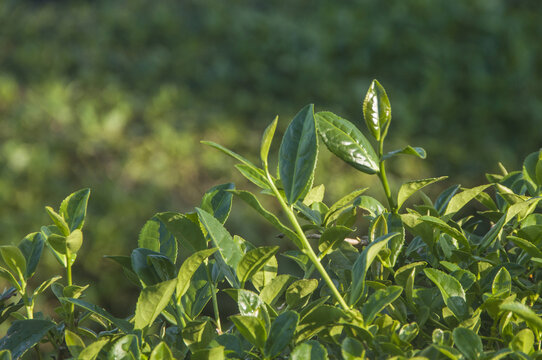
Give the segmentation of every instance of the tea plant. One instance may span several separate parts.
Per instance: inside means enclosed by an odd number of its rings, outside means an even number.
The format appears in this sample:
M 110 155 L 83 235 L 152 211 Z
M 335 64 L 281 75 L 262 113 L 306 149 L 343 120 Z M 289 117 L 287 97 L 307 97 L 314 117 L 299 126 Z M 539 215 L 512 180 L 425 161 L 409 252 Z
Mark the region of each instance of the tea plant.
M 90 190 L 84 189 L 68 196 L 57 211 L 45 208 L 54 223 L 26 237 L 16 246 L 2 245 L 0 252 L 5 264 L 0 273 L 13 286 L 0 294 L 1 321 L 14 318 L 6 336 L 0 340 L 0 359 L 50 355 L 55 358 L 96 359 L 411 359 L 542 359 L 542 325 L 540 292 L 542 288 L 542 215 L 538 206 L 542 189 L 542 150 L 528 155 L 521 171 L 508 172 L 501 164 L 501 174 L 487 174 L 489 183 L 468 190 L 454 184 L 432 200 L 421 189 L 446 177 L 408 181 L 393 192 L 387 180 L 386 163 L 392 157 L 407 155 L 426 158 L 424 149 L 410 146 L 385 153 L 384 144 L 391 122 L 391 106 L 384 88 L 374 80 L 362 105 L 365 123 L 372 140 L 367 139 L 356 125 L 330 112 L 314 112 L 313 104 L 303 108 L 290 123 L 280 145 L 277 171 L 270 171 L 269 154 L 278 121 L 276 117 L 263 133 L 258 166 L 243 156 L 212 142 L 203 142 L 236 159 L 239 172 L 262 190 L 259 195 L 237 188 L 231 183 L 217 185 L 205 193 L 199 206 L 187 213 L 168 212 L 155 214 L 141 229 L 137 248 L 129 255 L 105 256 L 120 265 L 128 279 L 141 289 L 134 315 L 122 320 L 84 299 L 85 286 L 74 285 L 71 268 L 83 243 L 83 229 Z M 339 158 L 361 172 L 378 176 L 387 200 L 386 205 L 365 194 L 365 188 L 356 189 L 331 205 L 324 204 L 325 185 L 313 185 L 320 140 Z M 250 206 L 298 248 L 281 254 L 295 261 L 303 275 L 299 277 L 277 272 L 279 246 L 257 246 L 225 229 L 234 196 Z M 61 285 L 60 276 L 53 277 L 32 291 L 27 283 L 35 272 L 44 246 L 50 250 L 64 269 L 65 283 Z M 36 298 L 50 287 L 60 303 L 54 318 L 34 311 Z M 239 313 L 225 318 L 216 296 L 222 291 L 236 301 Z M 278 202 L 282 213 L 274 214 L 264 207 L 257 196 L 270 196 Z M 406 209 L 406 202 L 418 192 L 423 202 Z M 463 210 L 473 200 L 485 209 L 473 213 Z M 212 316 L 202 314 L 208 305 Z M 368 228 L 365 234 L 356 228 Z

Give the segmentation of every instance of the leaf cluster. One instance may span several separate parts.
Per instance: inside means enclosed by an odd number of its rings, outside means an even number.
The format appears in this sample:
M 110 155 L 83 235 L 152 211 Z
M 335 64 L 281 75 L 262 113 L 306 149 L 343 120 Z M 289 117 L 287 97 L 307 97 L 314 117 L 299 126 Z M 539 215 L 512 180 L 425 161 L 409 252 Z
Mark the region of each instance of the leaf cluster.
M 384 153 L 384 144 L 391 121 L 391 105 L 385 90 L 377 81 L 372 82 L 362 107 L 369 138 L 353 123 L 330 112 L 315 112 L 312 104 L 301 109 L 289 124 L 280 144 L 278 166 L 271 169 L 268 158 L 278 121 L 276 117 L 263 133 L 258 164 L 214 142 L 204 142 L 237 160 L 236 170 L 261 189 L 259 194 L 237 189 L 233 183 L 220 184 L 208 190 L 194 211 L 156 213 L 140 230 L 137 247 L 128 255 L 105 256 L 118 264 L 129 281 L 140 289 L 134 314 L 122 320 L 84 298 L 88 285 L 75 285 L 71 269 L 83 244 L 83 232 L 90 190 L 84 189 L 69 195 L 57 209 L 45 207 L 53 223 L 25 237 L 18 245 L 1 245 L 0 252 L 4 265 L 0 273 L 12 286 L 0 295 L 1 321 L 11 320 L 8 332 L 0 341 L 0 359 L 30 357 L 33 352 L 40 354 L 48 342 L 56 358 L 93 359 L 446 359 L 542 359 L 542 326 L 540 293 L 542 288 L 542 216 L 539 205 L 542 192 L 542 150 L 528 155 L 521 170 L 487 175 L 488 183 L 474 188 L 449 187 L 432 200 L 422 190 L 445 177 L 407 181 L 393 192 L 387 180 L 386 163 L 392 156 L 409 155 L 425 159 L 425 149 L 410 146 Z M 388 204 L 383 204 L 357 189 L 331 204 L 324 203 L 325 185 L 313 185 L 320 142 L 332 153 L 361 172 L 379 177 Z M 275 227 L 282 237 L 293 243 L 297 250 L 281 252 L 278 246 L 257 246 L 239 236 L 230 234 L 226 226 L 234 198 L 241 200 Z M 57 275 L 31 290 L 27 281 L 34 275 L 44 247 L 52 253 L 66 273 L 63 285 Z M 34 312 L 36 298 L 50 288 L 59 301 L 55 316 Z M 303 274 L 298 277 L 278 271 L 278 255 L 294 260 Z M 225 318 L 216 295 L 221 291 L 235 301 L 239 312 Z M 278 201 L 281 211 L 274 214 L 258 200 L 267 195 Z M 472 213 L 465 211 L 470 202 L 476 202 L 482 210 Z M 414 193 L 419 193 L 422 202 L 409 206 Z

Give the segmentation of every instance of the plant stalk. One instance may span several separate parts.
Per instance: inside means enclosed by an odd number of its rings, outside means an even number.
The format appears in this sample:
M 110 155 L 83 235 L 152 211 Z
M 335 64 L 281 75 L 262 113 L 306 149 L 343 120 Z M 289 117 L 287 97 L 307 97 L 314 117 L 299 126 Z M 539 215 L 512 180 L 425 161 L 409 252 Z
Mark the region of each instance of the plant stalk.
M 390 188 L 387 178 L 385 164 L 385 160 L 382 159 L 383 155 L 383 137 L 379 143 L 379 156 L 380 160 L 379 165 L 379 171 L 378 175 L 384 190 L 390 209 L 392 213 L 397 214 L 398 210 L 396 205 L 393 199 Z
M 340 305 L 345 311 L 350 311 L 350 308 L 333 283 L 327 272 L 322 265 L 317 257 L 296 218 L 292 206 L 287 205 L 275 185 L 269 173 L 268 169 L 265 169 L 268 182 L 271 188 L 294 228 L 300 240 L 303 247 L 301 251 L 307 255 L 322 277 L 332 292 L 333 295 Z
M 219 310 L 216 294 L 216 288 L 214 282 L 212 281 L 212 277 L 209 268 L 207 260 L 206 261 L 205 267 L 208 280 L 211 287 L 213 310 L 215 315 L 215 319 L 217 327 L 219 334 L 223 333 L 222 332 L 220 319 Z
M 66 256 L 66 265 L 67 263 L 66 270 L 67 282 L 67 286 L 71 286 L 73 284 L 72 279 L 72 272 L 71 255 L 70 251 L 67 251 Z M 74 326 L 74 304 L 70 302 L 68 309 L 68 326 L 71 328 L 75 327 Z

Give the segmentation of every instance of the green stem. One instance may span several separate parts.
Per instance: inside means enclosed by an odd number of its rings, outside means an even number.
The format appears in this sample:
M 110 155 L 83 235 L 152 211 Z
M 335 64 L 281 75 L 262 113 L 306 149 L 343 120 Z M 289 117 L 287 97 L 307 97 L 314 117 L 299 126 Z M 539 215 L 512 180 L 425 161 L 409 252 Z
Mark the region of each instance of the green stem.
M 216 294 L 216 288 L 214 283 L 212 280 L 211 274 L 209 268 L 208 263 L 205 264 L 205 265 L 208 281 L 211 287 L 212 298 L 213 308 L 215 316 L 216 323 L 219 334 L 223 333 L 222 332 L 220 319 L 219 310 Z
M 67 286 L 69 286 L 73 285 L 72 278 L 72 272 L 71 255 L 70 251 L 67 251 L 66 256 L 66 264 Z M 71 303 L 68 306 L 68 327 L 73 328 L 74 326 L 74 305 L 75 304 Z
M 392 196 L 389 184 L 387 178 L 385 164 L 385 160 L 382 160 L 383 154 L 383 139 L 380 140 L 379 147 L 379 158 L 381 159 L 379 163 L 379 171 L 378 175 L 384 190 L 390 209 L 392 213 L 397 214 L 398 210 Z
M 302 246 L 301 251 L 307 255 L 322 277 L 332 292 L 335 298 L 344 310 L 349 311 L 350 308 L 333 283 L 327 272 L 322 265 L 317 257 L 296 218 L 292 206 L 287 205 L 274 183 L 267 168 L 265 170 L 268 182 L 271 188 L 283 209 L 298 236 Z

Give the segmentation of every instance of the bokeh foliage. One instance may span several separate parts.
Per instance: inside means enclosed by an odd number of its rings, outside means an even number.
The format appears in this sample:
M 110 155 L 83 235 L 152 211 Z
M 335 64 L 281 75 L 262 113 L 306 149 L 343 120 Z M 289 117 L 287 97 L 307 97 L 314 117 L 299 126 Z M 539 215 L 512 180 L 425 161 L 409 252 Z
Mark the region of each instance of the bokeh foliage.
M 85 253 L 116 254 L 133 247 L 143 222 L 159 211 L 189 209 L 196 205 L 204 191 L 213 185 L 241 177 L 231 174 L 231 164 L 198 143 L 202 139 L 210 139 L 247 154 L 257 147 L 261 131 L 276 114 L 289 120 L 299 108 L 308 103 L 343 114 L 352 121 L 362 121 L 361 99 L 373 77 L 385 85 L 394 110 L 394 137 L 388 139 L 396 148 L 410 142 L 428 149 L 428 161 L 422 165 L 416 159 L 398 166 L 392 178 L 422 178 L 431 175 L 451 175 L 455 184 L 478 185 L 484 173 L 495 169 L 498 160 L 515 169 L 527 154 L 540 148 L 540 115 L 542 111 L 542 48 L 537 45 L 542 35 L 539 14 L 542 4 L 536 1 L 434 0 L 392 1 L 361 0 L 342 3 L 326 0 L 288 2 L 276 1 L 165 0 L 161 1 L 2 1 L 0 5 L 0 222 L 3 244 L 17 241 L 47 220 L 43 205 L 57 203 L 65 194 L 82 187 L 93 188 Z M 368 185 L 369 179 L 361 178 L 322 151 L 316 180 L 333 186 L 329 196 L 339 196 L 353 184 Z M 117 268 L 93 256 L 76 271 L 101 280 L 99 293 L 113 286 L 123 286 L 117 278 L 103 275 Z M 229 219 L 248 237 L 261 235 L 260 227 L 242 217 Z M 107 307 L 122 309 L 121 300 L 103 299 Z

